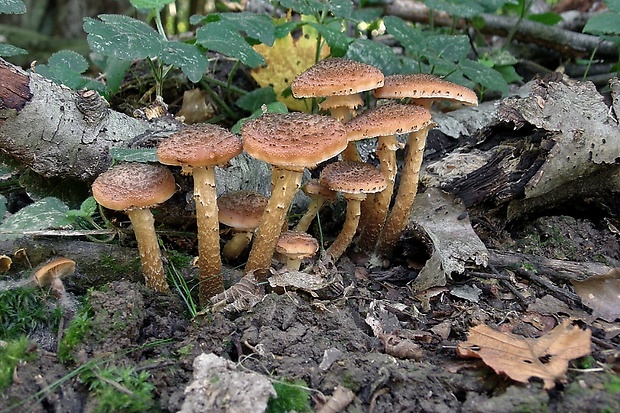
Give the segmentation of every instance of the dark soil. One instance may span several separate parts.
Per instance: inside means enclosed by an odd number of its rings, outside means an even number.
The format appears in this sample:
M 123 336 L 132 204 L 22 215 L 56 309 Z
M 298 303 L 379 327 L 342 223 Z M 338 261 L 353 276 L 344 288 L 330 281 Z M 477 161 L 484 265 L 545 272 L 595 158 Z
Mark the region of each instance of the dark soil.
M 191 380 L 193 359 L 201 353 L 213 353 L 237 363 L 239 370 L 256 372 L 274 379 L 303 380 L 311 391 L 313 406 L 330 397 L 338 385 L 352 390 L 356 397 L 342 412 L 620 412 L 620 396 L 607 385 L 614 370 L 620 369 L 619 338 L 592 322 L 586 308 L 574 303 L 569 303 L 572 318 L 591 329 L 593 334 L 591 367 L 605 367 L 587 370 L 580 363 L 572 362 L 567 378 L 550 391 L 543 390 L 542 382 L 534 378 L 527 384 L 520 384 L 492 371 L 479 360 L 457 358 L 455 346 L 466 339 L 469 328 L 482 323 L 531 338 L 542 336 L 567 316 L 561 306 L 546 306 L 552 310 L 540 310 L 551 292 L 525 279 L 514 276 L 512 284 L 525 300 L 521 300 L 495 279 L 474 276 L 468 272 L 457 277 L 431 297 L 428 309 L 414 297 L 407 283 L 418 272 L 406 264 L 370 271 L 345 257 L 338 264 L 337 270 L 342 277 L 345 292 L 330 300 L 320 300 L 302 291 L 270 292 L 252 310 L 235 313 L 207 313 L 191 320 L 180 295 L 154 293 L 132 278 L 93 283 L 96 288 L 87 294 L 94 320 L 84 340 L 73 350 L 73 361 L 61 363 L 56 355 L 56 342 L 38 343 L 37 360 L 17 365 L 12 385 L 0 395 L 0 412 L 71 412 L 94 411 L 98 402 L 75 370 L 89 361 L 100 360 L 100 366 L 122 366 L 148 372 L 157 411 L 179 411 L 185 398 L 184 390 Z M 505 250 L 578 261 L 602 261 L 612 266 L 620 260 L 618 238 L 606 226 L 566 216 L 540 217 L 525 227 L 501 232 L 501 236 L 492 240 L 483 234 L 488 245 L 503 245 Z M 405 358 L 387 354 L 384 343 L 376 337 L 364 318 L 375 312 L 382 307 L 382 323 L 398 335 L 414 342 L 419 347 Z M 472 287 L 480 291 L 477 303 L 453 293 L 457 287 Z M 398 248 L 414 262 L 411 251 L 419 251 L 419 246 L 404 241 Z M 85 266 L 76 277 L 92 280 L 95 274 L 83 274 L 95 269 Z M 549 279 L 554 285 L 570 290 L 570 283 Z M 470 268 L 474 272 L 490 272 L 483 268 Z

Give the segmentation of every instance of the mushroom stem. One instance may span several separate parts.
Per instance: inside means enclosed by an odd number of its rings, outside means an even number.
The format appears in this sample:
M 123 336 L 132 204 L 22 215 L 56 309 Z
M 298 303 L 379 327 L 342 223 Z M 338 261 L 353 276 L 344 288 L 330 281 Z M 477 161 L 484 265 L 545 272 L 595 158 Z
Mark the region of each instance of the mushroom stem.
M 429 131 L 435 124 L 431 122 L 428 126 L 418 131 L 409 134 L 408 147 L 405 157 L 403 167 L 401 173 L 401 180 L 392 209 L 381 232 L 377 246 L 375 251 L 380 255 L 385 256 L 389 256 L 398 241 L 408 222 L 413 206 L 419 181 L 419 173 L 422 162 L 426 139 Z
M 169 288 L 166 280 L 157 237 L 154 227 L 154 219 L 151 211 L 147 208 L 128 209 L 126 212 L 132 224 L 141 260 L 142 271 L 144 275 L 146 286 L 160 292 L 168 292 Z
M 295 227 L 295 231 L 307 232 L 312 222 L 325 202 L 324 198 L 318 195 L 312 197 L 312 200 L 303 216 L 300 219 Z
M 272 165 L 272 192 L 264 212 L 262 220 L 257 230 L 252 248 L 246 266 L 246 273 L 252 271 L 270 269 L 272 259 L 274 254 L 279 235 L 285 222 L 288 209 L 295 195 L 300 188 L 302 176 L 302 171 L 294 171 L 288 170 Z M 257 271 L 255 274 L 257 282 L 264 282 L 267 277 L 263 271 Z
M 375 247 L 386 219 L 393 193 L 397 169 L 396 151 L 400 144 L 394 135 L 379 136 L 376 152 L 380 163 L 380 169 L 387 182 L 387 187 L 382 191 L 370 196 L 362 203 L 363 227 L 360 234 L 358 246 L 363 252 L 371 252 Z
M 351 243 L 355 235 L 361 214 L 361 202 L 366 198 L 367 194 L 352 194 L 346 193 L 344 195 L 347 201 L 345 221 L 340 233 L 334 241 L 326 251 L 333 256 L 334 262 L 338 260 L 346 250 Z
M 241 253 L 250 243 L 252 239 L 253 235 L 253 231 L 236 231 L 232 237 L 224 246 L 222 250 L 222 256 L 227 260 L 232 260 L 238 257 Z
M 222 264 L 220 255 L 218 209 L 216 200 L 215 167 L 194 167 L 193 171 L 194 185 L 194 198 L 196 206 L 198 245 L 198 265 L 200 273 L 199 282 L 199 299 L 202 304 L 207 303 L 211 297 L 224 291 L 224 287 L 221 272 Z

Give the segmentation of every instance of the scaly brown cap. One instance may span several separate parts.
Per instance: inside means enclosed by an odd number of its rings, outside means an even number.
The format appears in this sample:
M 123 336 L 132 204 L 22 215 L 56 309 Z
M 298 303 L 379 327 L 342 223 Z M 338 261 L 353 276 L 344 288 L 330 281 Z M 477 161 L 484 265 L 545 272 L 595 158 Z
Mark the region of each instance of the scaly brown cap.
M 253 157 L 284 169 L 300 170 L 305 167 L 312 168 L 318 164 L 337 155 L 345 149 L 347 145 L 346 131 L 342 123 L 331 117 L 297 112 L 283 114 L 275 113 L 267 113 L 244 124 L 241 129 L 241 134 L 244 140 L 244 150 Z
M 123 163 L 115 166 L 98 176 L 93 183 L 92 192 L 96 201 L 106 208 L 119 211 L 137 208 L 148 208 L 168 200 L 174 193 L 176 189 L 174 177 L 168 168 L 162 165 L 157 165 L 142 163 Z
M 427 74 L 398 74 L 386 76 L 384 82 L 383 86 L 375 90 L 374 95 L 378 98 L 390 98 L 439 99 L 455 101 L 469 105 L 478 105 L 478 100 L 477 95 L 471 89 L 445 80 L 433 75 Z
M 364 91 L 375 89 L 383 85 L 384 74 L 377 68 L 367 64 L 343 58 L 329 58 L 320 61 L 295 78 L 291 84 L 291 90 L 294 96 L 298 98 L 303 97 L 322 97 L 336 95 L 350 95 Z
M 174 133 L 160 143 L 157 149 L 158 160 L 163 164 L 190 167 L 217 166 L 225 164 L 231 159 L 242 152 L 243 146 L 241 139 L 236 135 L 224 128 L 213 124 L 194 124 Z
M 302 259 L 314 255 L 318 249 L 319 245 L 317 240 L 309 234 L 303 232 L 290 230 L 282 233 L 279 238 L 277 243 L 276 250 L 279 253 L 294 259 Z
M 373 193 L 379 192 L 386 188 L 387 182 L 382 173 L 374 166 L 363 162 L 353 161 L 341 161 L 328 164 L 321 173 L 320 182 L 335 191 L 352 194 Z
M 345 124 L 349 141 L 353 141 L 380 136 L 387 136 L 397 134 L 408 133 L 420 130 L 431 124 L 432 120 L 430 111 L 420 106 L 395 103 L 390 103 L 374 107 L 365 111 Z
M 220 222 L 226 225 L 242 231 L 247 230 L 253 230 L 258 227 L 269 198 L 255 192 L 246 190 L 240 190 L 221 195 L 217 200 L 218 208 L 218 217 Z

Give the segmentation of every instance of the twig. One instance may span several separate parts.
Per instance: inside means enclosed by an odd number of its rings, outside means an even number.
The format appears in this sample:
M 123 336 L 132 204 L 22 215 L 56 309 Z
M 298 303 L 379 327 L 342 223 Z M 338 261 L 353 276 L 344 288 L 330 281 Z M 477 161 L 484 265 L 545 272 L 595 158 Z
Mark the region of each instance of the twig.
M 548 280 L 542 277 L 535 274 L 531 271 L 524 268 L 519 268 L 515 270 L 518 274 L 525 277 L 549 290 L 552 295 L 559 299 L 564 301 L 568 300 L 574 303 L 581 305 L 581 300 L 579 296 L 571 292 L 565 290 L 557 286 Z

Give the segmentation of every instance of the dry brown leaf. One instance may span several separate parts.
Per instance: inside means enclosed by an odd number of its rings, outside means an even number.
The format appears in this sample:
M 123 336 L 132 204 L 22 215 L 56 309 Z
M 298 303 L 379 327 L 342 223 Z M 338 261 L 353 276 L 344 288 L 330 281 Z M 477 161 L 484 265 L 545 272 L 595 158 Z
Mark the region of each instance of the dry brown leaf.
M 620 318 L 620 283 L 620 269 L 614 268 L 607 275 L 593 276 L 589 277 L 583 281 L 571 280 L 576 292 L 580 297 L 584 304 L 593 310 L 593 315 L 609 322 L 613 322 L 616 319 Z
M 309 112 L 311 108 L 311 99 L 297 99 L 292 96 L 282 97 L 282 92 L 288 88 L 295 77 L 315 64 L 317 41 L 316 35 L 312 35 L 310 31 L 304 25 L 301 37 L 294 39 L 290 34 L 282 38 L 277 39 L 271 47 L 261 44 L 255 45 L 254 49 L 264 57 L 266 62 L 265 66 L 251 70 L 251 75 L 261 87 L 272 86 L 277 96 L 277 100 L 283 103 L 291 110 Z M 321 49 L 321 60 L 329 54 L 329 47 L 325 44 Z
M 462 357 L 476 357 L 481 359 L 498 373 L 504 373 L 513 380 L 526 383 L 530 377 L 537 377 L 543 380 L 545 389 L 553 388 L 556 380 L 563 379 L 568 368 L 568 361 L 590 354 L 591 332 L 572 325 L 566 320 L 548 334 L 536 339 L 530 339 L 512 334 L 499 332 L 485 325 L 480 325 L 471 329 L 467 341 L 458 345 L 457 354 Z

